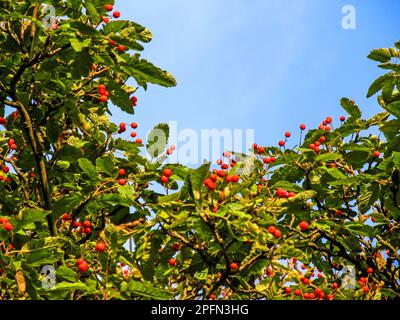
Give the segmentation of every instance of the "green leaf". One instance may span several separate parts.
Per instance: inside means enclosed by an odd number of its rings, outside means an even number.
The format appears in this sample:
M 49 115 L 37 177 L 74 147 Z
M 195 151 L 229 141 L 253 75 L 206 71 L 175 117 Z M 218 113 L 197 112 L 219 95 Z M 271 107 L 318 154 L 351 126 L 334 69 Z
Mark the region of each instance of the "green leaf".
M 91 41 L 91 39 L 86 39 L 82 41 L 82 40 L 75 38 L 70 38 L 69 40 L 73 49 L 77 52 L 81 52 L 82 50 L 90 45 Z
M 388 110 L 391 114 L 400 119 L 400 101 L 396 101 L 392 103 L 389 103 L 391 104 L 385 106 L 385 109 Z
M 84 158 L 79 158 L 78 161 L 79 166 L 86 175 L 91 181 L 96 182 L 100 181 L 100 178 L 97 171 L 95 166 L 88 159 Z
M 106 155 L 96 159 L 96 166 L 98 171 L 101 172 L 105 173 L 110 176 L 115 176 L 117 172 L 117 169 L 114 161 L 110 156 Z
M 34 222 L 41 221 L 45 221 L 46 217 L 46 216 L 51 212 L 40 209 L 36 209 L 24 208 L 19 213 L 17 217 L 17 218 L 20 222 L 20 226 L 23 227 Z
M 337 153 L 328 153 L 324 154 L 321 154 L 316 157 L 316 161 L 322 162 L 326 162 L 338 160 L 342 158 L 342 155 Z
M 389 49 L 383 48 L 381 49 L 376 49 L 372 50 L 368 56 L 369 59 L 380 62 L 384 63 L 390 61 L 392 56 L 391 55 Z
M 84 283 L 78 282 L 73 283 L 63 282 L 59 282 L 61 283 L 57 283 L 54 287 L 49 290 L 52 291 L 72 291 L 76 290 L 83 291 L 89 291 L 89 289 Z
M 172 298 L 172 294 L 166 290 L 153 286 L 151 283 L 147 282 L 143 283 L 138 281 L 132 280 L 130 280 L 128 284 L 128 290 L 134 294 L 139 296 L 157 300 L 167 300 Z
M 371 85 L 368 91 L 367 98 L 371 97 L 378 92 L 383 89 L 383 88 L 388 81 L 392 81 L 395 75 L 394 73 L 388 73 L 384 75 L 375 80 Z
M 176 86 L 176 81 L 173 76 L 169 73 L 155 66 L 151 63 L 143 59 L 130 61 L 128 65 L 122 67 L 130 75 L 135 78 L 136 82 L 142 87 L 147 88 L 147 83 L 157 84 L 166 87 L 171 87 Z
M 361 118 L 362 114 L 358 106 L 353 103 L 350 99 L 346 98 L 342 98 L 340 102 L 343 109 L 352 117 L 356 119 L 357 119 Z
M 65 266 L 60 266 L 56 271 L 56 275 L 57 277 L 70 282 L 74 282 L 77 280 L 78 276 L 76 272 L 69 268 Z
M 147 137 L 147 143 L 146 147 L 148 155 L 150 155 L 152 158 L 156 158 L 165 151 L 168 142 L 169 136 L 169 128 L 168 124 L 162 123 L 154 127 Z
M 206 163 L 201 166 L 197 169 L 196 170 L 192 170 L 189 174 L 189 178 L 191 182 L 191 188 L 195 199 L 200 199 L 200 191 L 202 186 L 205 179 L 209 174 L 210 168 L 210 163 Z
M 99 14 L 96 9 L 91 0 L 85 0 L 84 5 L 87 11 L 87 13 L 90 17 L 93 23 L 95 23 L 99 22 L 100 19 Z

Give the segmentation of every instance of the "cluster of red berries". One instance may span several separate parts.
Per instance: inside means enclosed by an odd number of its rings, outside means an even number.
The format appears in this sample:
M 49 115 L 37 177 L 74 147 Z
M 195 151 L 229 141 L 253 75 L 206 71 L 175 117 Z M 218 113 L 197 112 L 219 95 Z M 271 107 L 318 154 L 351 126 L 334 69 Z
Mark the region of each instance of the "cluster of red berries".
M 77 265 L 78 265 L 79 272 L 83 273 L 87 271 L 89 269 L 89 265 L 83 258 L 79 258 L 77 261 Z
M 107 102 L 109 97 L 109 93 L 106 89 L 106 86 L 104 84 L 100 84 L 99 86 L 98 84 L 98 92 L 100 96 L 99 100 L 103 103 Z
M 9 182 L 11 182 L 11 178 L 3 176 L 4 175 L 0 175 L 0 181 Z M 2 167 L 2 171 L 7 174 L 10 170 L 10 168 L 8 166 L 4 165 Z
M 170 178 L 171 177 L 173 173 L 171 169 L 167 168 L 163 170 L 163 173 L 160 179 L 161 181 L 164 185 L 168 183 Z
M 291 198 L 296 196 L 296 193 L 294 192 L 289 192 L 283 189 L 277 189 L 276 191 L 276 195 L 280 198 Z
M 7 122 L 6 118 L 2 117 L 0 117 L 0 125 L 6 125 Z
M 118 171 L 118 176 L 121 177 L 125 176 L 126 174 L 126 170 L 124 168 L 120 168 Z M 118 183 L 119 185 L 124 186 L 127 182 L 128 181 L 124 178 L 119 178 Z
M 315 151 L 315 153 L 319 153 L 321 149 L 320 150 L 320 146 L 326 142 L 326 138 L 325 136 L 321 136 L 318 140 L 313 143 L 312 142 L 309 146 L 309 150 L 310 149 Z
M 106 4 L 105 6 L 105 10 L 109 12 L 110 12 L 114 9 L 112 4 Z M 120 18 L 121 15 L 119 11 L 114 11 L 112 15 L 113 17 L 117 19 Z M 110 21 L 110 17 L 108 16 L 104 16 L 102 19 L 104 23 L 108 23 Z
M 238 160 L 237 158 L 235 159 L 232 158 L 232 156 L 231 152 L 227 151 L 224 151 L 222 155 L 226 158 L 228 159 L 228 164 L 224 163 L 225 162 L 221 159 L 219 159 L 216 161 L 217 165 L 219 165 L 222 170 L 228 170 L 229 167 L 233 168 L 236 164 Z
M 109 45 L 113 46 L 114 47 L 120 52 L 122 53 L 126 51 L 126 46 L 121 44 L 119 44 L 115 41 L 113 40 L 109 40 Z
M 72 219 L 70 214 L 66 213 L 65 213 L 61 216 L 61 220 L 64 220 L 62 221 L 72 223 L 73 228 L 77 229 L 80 228 L 82 236 L 86 234 L 88 234 L 88 235 L 92 233 L 91 224 L 92 223 L 88 220 L 85 220 L 83 223 Z
M 203 183 L 208 189 L 212 191 L 216 189 L 216 182 L 218 179 L 218 175 L 214 173 L 212 174 L 211 174 L 209 178 L 205 179 Z
M 318 129 L 320 130 L 331 131 L 332 129 L 331 124 L 333 120 L 332 121 L 332 117 L 328 116 L 325 120 L 324 119 L 320 125 L 319 125 Z
M 274 226 L 269 226 L 268 228 L 268 232 L 271 234 L 276 238 L 280 238 L 282 236 L 282 232 L 277 228 Z
M 120 134 L 126 131 L 127 129 L 126 125 L 127 126 L 125 122 L 121 122 L 119 125 L 119 128 L 118 133 Z M 133 129 L 137 129 L 138 125 L 136 122 L 132 122 L 130 125 L 131 128 Z M 130 134 L 130 135 L 132 138 L 136 138 L 137 137 L 137 133 L 134 131 L 133 130 Z M 142 144 L 143 142 L 144 141 L 140 138 L 137 138 L 135 141 L 136 144 Z
M 4 217 L 0 218 L 0 223 L 5 231 L 9 232 L 12 231 L 13 227 L 11 223 L 9 222 L 8 218 L 2 218 Z
M 16 150 L 17 148 L 17 144 L 16 144 L 14 139 L 9 139 L 8 143 L 8 147 L 9 146 L 11 150 Z
M 175 151 L 176 147 L 175 145 L 172 145 L 167 149 L 166 154 L 168 155 L 172 155 L 173 151 Z

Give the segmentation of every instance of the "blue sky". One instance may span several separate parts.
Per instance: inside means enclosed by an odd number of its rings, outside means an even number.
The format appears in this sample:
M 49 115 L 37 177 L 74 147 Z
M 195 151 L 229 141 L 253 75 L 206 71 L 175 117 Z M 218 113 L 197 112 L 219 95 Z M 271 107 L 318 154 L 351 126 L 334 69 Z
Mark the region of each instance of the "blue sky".
M 373 62 L 365 58 L 372 48 L 392 46 L 395 41 L 400 40 L 398 13 L 400 9 L 400 1 L 392 0 L 251 0 L 168 0 L 125 1 L 117 0 L 115 8 L 121 11 L 123 19 L 131 19 L 149 28 L 153 33 L 153 41 L 146 46 L 142 56 L 172 73 L 178 81 L 178 87 L 169 89 L 151 85 L 147 91 L 140 90 L 137 94 L 139 100 L 135 120 L 140 123 L 139 134 L 143 135 L 157 123 L 177 120 L 179 129 L 188 128 L 198 130 L 206 128 L 254 129 L 257 143 L 265 145 L 276 145 L 286 130 L 298 133 L 298 125 L 303 122 L 309 127 L 315 127 L 328 115 L 338 118 L 342 113 L 339 103 L 341 97 L 346 96 L 355 99 L 367 117 L 379 111 L 375 98 L 365 99 L 367 90 L 371 82 L 382 73 Z M 343 16 L 341 7 L 351 4 L 356 10 L 356 30 L 344 30 L 341 26 Z M 117 111 L 114 116 L 117 121 L 132 121 Z M 295 138 L 293 144 L 299 139 Z

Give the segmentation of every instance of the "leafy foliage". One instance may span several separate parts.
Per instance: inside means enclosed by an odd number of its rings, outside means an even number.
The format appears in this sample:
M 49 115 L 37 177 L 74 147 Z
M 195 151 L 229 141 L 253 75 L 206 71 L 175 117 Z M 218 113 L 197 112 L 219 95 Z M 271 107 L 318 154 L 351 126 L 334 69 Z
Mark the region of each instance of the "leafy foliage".
M 255 146 L 254 167 L 240 176 L 236 173 L 246 165 L 226 153 L 227 169 L 212 169 L 209 163 L 195 170 L 176 164 L 165 165 L 169 128 L 162 123 L 150 133 L 146 146 L 153 159 L 149 160 L 140 154 L 142 143 L 123 140 L 117 136 L 125 126 L 113 124 L 109 117 L 114 107 L 101 99 L 100 86 L 105 85 L 113 105 L 130 114 L 134 113 L 135 102 L 131 98 L 137 88 L 154 84 L 169 87 L 177 84 L 172 75 L 140 57 L 143 45 L 152 39 L 151 32 L 137 23 L 119 20 L 103 23 L 105 0 L 50 2 L 62 18 L 50 30 L 42 24 L 43 13 L 36 1 L 6 1 L 1 3 L 0 43 L 0 110 L 5 130 L 0 132 L 0 160 L 3 170 L 0 176 L 0 299 L 294 299 L 392 299 L 400 297 L 399 278 L 400 165 L 399 72 L 399 48 L 373 50 L 369 57 L 381 63 L 379 67 L 390 71 L 372 84 L 368 96 L 379 94 L 377 101 L 384 111 L 367 120 L 362 119 L 361 109 L 351 99 L 343 98 L 340 103 L 350 117 L 333 131 L 332 118 L 306 134 L 301 144 L 293 149 Z M 163 186 L 175 192 L 166 195 L 154 190 L 165 170 L 171 168 L 172 174 Z M 346 286 L 345 268 L 354 268 L 357 281 L 351 286 Z M 372 129 L 383 134 L 384 139 L 370 133 Z M 127 85 L 129 79 L 136 80 L 137 87 Z

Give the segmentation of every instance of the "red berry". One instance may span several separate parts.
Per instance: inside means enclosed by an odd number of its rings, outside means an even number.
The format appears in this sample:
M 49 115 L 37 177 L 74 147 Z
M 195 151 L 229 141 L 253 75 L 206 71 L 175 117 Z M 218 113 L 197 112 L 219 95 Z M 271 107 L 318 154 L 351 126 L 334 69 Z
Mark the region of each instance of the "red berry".
M 101 252 L 105 251 L 106 247 L 106 244 L 103 242 L 98 242 L 96 245 L 96 251 Z
M 294 295 L 296 296 L 300 296 L 301 295 L 301 291 L 299 289 L 295 289 L 294 291 Z
M 13 139 L 9 139 L 8 143 L 9 147 L 10 145 L 15 144 L 15 140 Z
M 285 146 L 285 141 L 284 140 L 280 140 L 278 144 L 279 144 L 280 148 L 281 147 Z
M 180 244 L 176 243 L 175 243 L 171 246 L 174 251 L 178 251 L 180 248 Z
M 161 182 L 164 184 L 167 184 L 169 181 L 169 177 L 163 175 L 161 178 Z
M 175 258 L 171 258 L 168 260 L 168 264 L 172 267 L 174 267 L 176 264 L 176 259 Z
M 215 183 L 218 179 L 218 176 L 215 174 L 211 174 L 210 177 L 211 181 Z
M 231 270 L 237 270 L 238 268 L 238 264 L 236 262 L 232 262 L 230 265 Z
M 104 23 L 108 23 L 110 20 L 108 17 L 104 17 L 102 18 Z
M 301 221 L 299 225 L 300 229 L 303 231 L 307 231 L 309 227 L 309 223 L 306 221 Z
M 6 119 L 2 117 L 0 117 L 0 125 L 5 125 L 6 123 Z
M 237 183 L 240 179 L 240 176 L 236 174 L 232 176 L 232 182 L 233 182 Z
M 290 138 L 291 137 L 291 133 L 289 132 L 285 132 L 285 136 L 286 138 Z
M 134 96 L 132 98 L 131 96 L 131 101 L 133 106 L 136 106 L 137 104 L 138 99 L 136 98 L 138 97 Z
M 142 144 L 143 142 L 143 140 L 139 138 L 140 139 L 136 139 L 135 142 L 137 144 Z
M 372 274 L 374 271 L 374 269 L 370 267 L 367 268 L 367 273 L 370 274 Z
M 113 40 L 109 40 L 109 44 L 112 46 L 116 46 L 117 42 Z
M 90 227 L 91 226 L 91 222 L 88 220 L 87 220 L 83 222 L 83 226 L 86 228 Z
M 13 227 L 11 223 L 7 221 L 8 222 L 4 222 L 3 225 L 3 227 L 5 231 L 10 231 L 14 228 Z
M 220 177 L 224 177 L 226 174 L 226 172 L 222 170 L 218 170 L 217 173 L 218 176 Z
M 10 169 L 9 168 L 8 166 L 3 166 L 2 169 L 4 173 L 8 173 Z
M 380 152 L 378 151 L 374 151 L 373 154 L 374 159 L 375 158 L 379 158 L 380 156 Z
M 219 165 L 222 165 L 223 161 L 220 159 L 219 159 L 215 162 Z
M 284 290 L 286 294 L 290 294 L 292 290 L 290 287 L 286 287 Z
M 309 149 L 314 150 L 316 148 L 315 144 L 310 144 L 309 147 Z
M 369 291 L 369 289 L 366 285 L 365 287 L 364 285 L 363 290 L 364 293 L 368 293 Z
M 276 238 L 280 238 L 282 234 L 280 230 L 278 229 L 276 229 L 273 234 Z
M 17 145 L 15 144 L 11 144 L 10 147 L 10 149 L 15 150 L 17 149 Z
M 119 18 L 121 14 L 120 13 L 119 11 L 115 11 L 114 13 L 113 11 L 113 17 L 115 18 Z
M 76 228 L 80 227 L 81 225 L 81 223 L 77 221 L 74 221 L 73 223 L 73 227 Z
M 333 300 L 334 298 L 334 296 L 332 294 L 328 294 L 327 297 L 328 300 Z
M 118 51 L 123 52 L 127 49 L 126 48 L 124 45 L 120 45 L 116 48 L 118 48 Z
M 319 142 L 321 143 L 325 143 L 326 141 L 326 137 L 323 136 L 319 138 Z
M 70 219 L 70 215 L 66 213 L 62 215 L 61 219 L 64 221 L 66 221 Z
M 107 102 L 108 101 L 108 97 L 106 95 L 102 95 L 101 97 L 100 95 L 100 101 L 103 102 Z
M 134 129 L 135 129 L 139 126 L 138 125 L 136 122 L 132 122 L 131 124 L 131 128 Z
M 325 121 L 326 121 L 327 124 L 331 124 L 332 122 L 332 118 L 328 116 Z
M 105 7 L 106 11 L 112 11 L 113 9 L 113 5 L 111 4 L 106 4 Z
M 306 129 L 306 125 L 305 124 L 301 124 L 300 127 L 301 130 L 305 130 Z
M 84 231 L 86 234 L 91 234 L 92 230 L 92 229 L 88 227 L 89 228 L 85 228 Z
M 323 293 L 321 289 L 320 288 L 316 288 L 314 292 L 316 296 L 319 296 Z
M 131 132 L 130 135 L 133 139 L 134 138 L 137 136 L 137 133 L 135 132 Z
M 121 176 L 125 176 L 126 174 L 126 170 L 122 168 L 120 170 L 119 168 L 118 175 Z
M 221 167 L 221 169 L 225 169 L 224 170 L 228 169 L 228 165 L 226 164 L 222 164 Z
M 164 168 L 163 175 L 167 177 L 171 177 L 173 173 L 171 169 L 167 168 L 165 170 Z
M 121 179 L 118 180 L 118 184 L 122 186 L 124 186 L 126 183 L 127 182 L 126 179 L 121 178 Z
M 77 264 L 78 266 L 84 262 L 85 262 L 83 258 L 79 258 L 77 261 Z
M 88 263 L 85 261 L 83 261 L 83 262 L 79 264 L 78 269 L 79 267 L 79 271 L 83 273 L 87 271 L 89 267 Z
M 343 122 L 344 122 L 346 118 L 344 117 L 346 116 L 340 116 L 340 121 Z
M 274 234 L 275 230 L 276 232 L 276 227 L 272 226 L 269 226 L 267 230 L 268 230 L 269 233 Z
M 332 282 L 332 287 L 333 289 L 337 289 L 338 287 L 338 285 L 335 281 L 333 284 Z

